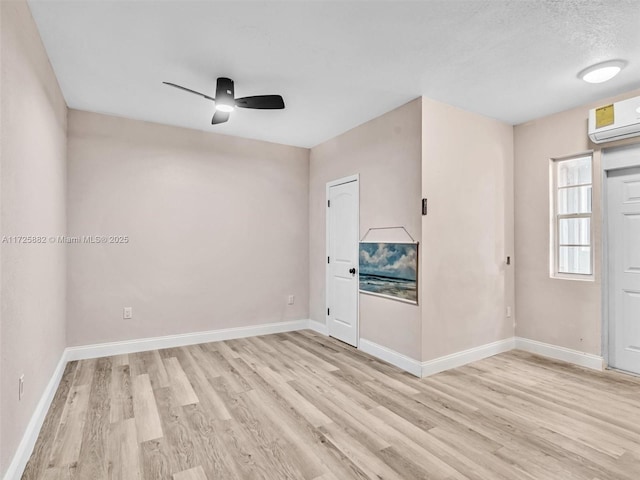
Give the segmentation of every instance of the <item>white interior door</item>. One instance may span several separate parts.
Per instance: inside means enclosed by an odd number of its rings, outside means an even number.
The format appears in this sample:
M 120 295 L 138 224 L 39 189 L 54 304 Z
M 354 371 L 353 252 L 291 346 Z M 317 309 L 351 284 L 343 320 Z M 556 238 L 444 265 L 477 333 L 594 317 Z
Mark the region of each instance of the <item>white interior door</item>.
M 359 205 L 359 186 L 357 177 L 351 177 L 327 184 L 327 322 L 329 335 L 353 346 L 357 346 L 358 332 L 358 283 Z
M 609 171 L 607 179 L 607 211 L 609 280 L 609 363 L 612 367 L 631 372 L 640 374 L 640 167 Z

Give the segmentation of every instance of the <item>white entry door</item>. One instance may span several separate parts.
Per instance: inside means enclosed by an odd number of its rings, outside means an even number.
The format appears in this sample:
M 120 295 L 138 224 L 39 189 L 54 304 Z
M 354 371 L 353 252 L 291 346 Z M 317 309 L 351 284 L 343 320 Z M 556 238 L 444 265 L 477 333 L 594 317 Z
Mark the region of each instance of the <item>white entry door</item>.
M 334 181 L 327 184 L 327 322 L 329 335 L 353 346 L 357 346 L 358 332 L 358 284 L 359 206 L 359 185 L 357 176 Z
M 611 367 L 640 374 L 640 167 L 609 171 L 607 179 L 607 205 L 609 284 L 609 363 Z

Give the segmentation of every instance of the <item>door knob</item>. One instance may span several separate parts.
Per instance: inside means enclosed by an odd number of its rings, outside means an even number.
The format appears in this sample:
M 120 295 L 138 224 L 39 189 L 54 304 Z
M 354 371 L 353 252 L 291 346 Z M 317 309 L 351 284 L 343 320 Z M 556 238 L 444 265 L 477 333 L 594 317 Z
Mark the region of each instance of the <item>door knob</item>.
M 350 270 L 349 268 L 349 273 L 353 275 L 355 275 L 356 271 L 356 269 L 355 268 L 351 268 Z

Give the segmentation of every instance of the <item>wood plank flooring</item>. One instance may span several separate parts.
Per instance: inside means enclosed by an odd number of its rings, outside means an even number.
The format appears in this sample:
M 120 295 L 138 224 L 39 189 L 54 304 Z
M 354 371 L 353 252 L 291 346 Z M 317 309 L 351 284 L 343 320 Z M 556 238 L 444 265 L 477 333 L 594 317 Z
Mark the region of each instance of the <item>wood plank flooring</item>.
M 332 339 L 305 331 L 88 360 L 69 363 L 22 479 L 242 480 L 455 479 L 484 480 L 640 480 L 640 379 L 612 372 L 597 373 L 522 352 L 514 351 L 420 380 Z

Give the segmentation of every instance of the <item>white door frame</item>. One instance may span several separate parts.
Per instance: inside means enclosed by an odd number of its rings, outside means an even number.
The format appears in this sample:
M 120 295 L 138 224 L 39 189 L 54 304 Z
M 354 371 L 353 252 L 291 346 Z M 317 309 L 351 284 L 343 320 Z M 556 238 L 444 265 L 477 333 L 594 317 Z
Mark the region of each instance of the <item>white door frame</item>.
M 608 178 L 609 172 L 622 169 L 640 167 L 640 144 L 636 143 L 617 147 L 608 148 L 601 151 L 601 167 L 602 173 L 601 180 L 602 244 L 602 259 L 601 278 L 602 286 L 601 290 L 602 300 L 602 320 L 601 324 L 602 332 L 602 342 L 601 346 L 602 354 L 606 366 L 608 369 L 610 356 L 609 347 L 609 328 L 610 324 L 609 311 L 610 286 L 609 261 L 609 256 L 608 252 L 609 246 L 608 204 L 607 200 L 608 194 Z M 629 151 L 632 155 L 624 155 Z
M 355 174 L 331 181 L 326 183 L 325 198 L 325 230 L 326 234 L 325 243 L 325 248 L 326 258 L 330 255 L 329 249 L 330 241 L 330 226 L 328 200 L 330 197 L 330 188 L 347 183 L 356 182 L 358 188 L 357 205 L 357 227 L 356 229 L 359 233 L 359 216 L 360 212 L 359 205 L 359 174 Z M 327 335 L 329 331 L 329 315 L 327 314 L 329 307 L 329 301 L 328 297 L 330 280 L 330 271 L 325 262 L 325 323 L 327 327 Z M 356 348 L 359 348 L 360 339 L 359 336 L 359 292 L 356 301 Z

